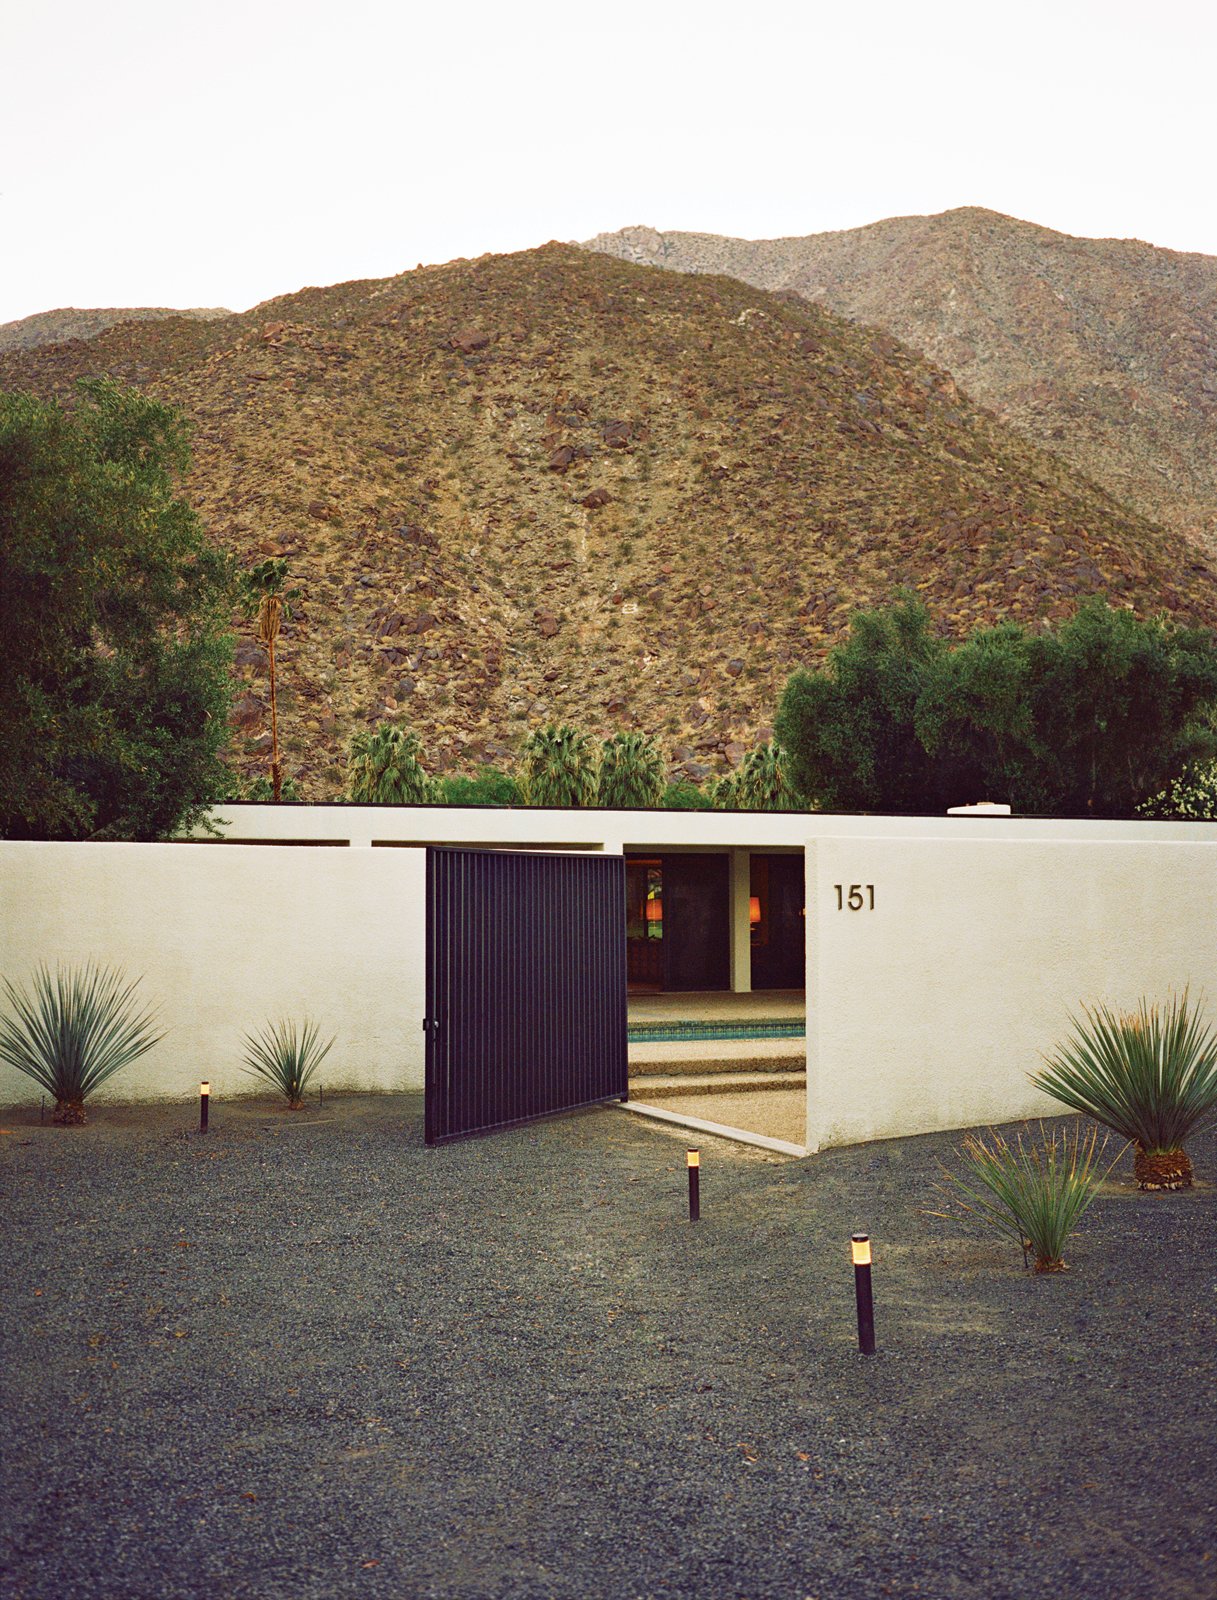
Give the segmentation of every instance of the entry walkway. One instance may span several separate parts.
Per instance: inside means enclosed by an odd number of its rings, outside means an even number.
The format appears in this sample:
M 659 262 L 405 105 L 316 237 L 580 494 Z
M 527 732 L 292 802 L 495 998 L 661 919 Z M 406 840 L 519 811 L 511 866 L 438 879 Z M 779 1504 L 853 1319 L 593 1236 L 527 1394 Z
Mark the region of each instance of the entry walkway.
M 805 1130 L 806 1047 L 805 1042 L 805 995 L 801 989 L 741 993 L 707 992 L 631 995 L 628 1001 L 630 1100 L 636 1108 L 655 1107 L 664 1115 L 700 1126 L 729 1128 L 802 1147 Z
M 742 1021 L 774 1018 L 805 1019 L 805 994 L 802 989 L 736 993 L 719 991 L 648 994 L 631 994 L 628 999 L 628 1017 L 630 1024 L 661 1023 L 668 1021 Z

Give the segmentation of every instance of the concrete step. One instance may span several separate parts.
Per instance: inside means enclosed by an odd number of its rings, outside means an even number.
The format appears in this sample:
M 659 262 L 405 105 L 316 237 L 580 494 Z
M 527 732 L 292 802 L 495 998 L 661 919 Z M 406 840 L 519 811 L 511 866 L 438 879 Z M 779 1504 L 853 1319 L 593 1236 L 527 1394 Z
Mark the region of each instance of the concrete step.
M 806 1058 L 806 1046 L 804 1040 L 778 1039 L 742 1039 L 702 1041 L 669 1041 L 629 1044 L 628 1059 L 631 1071 L 648 1070 L 659 1073 L 804 1070 Z
M 629 1081 L 629 1097 L 643 1102 L 695 1095 L 736 1094 L 747 1091 L 763 1091 L 803 1089 L 806 1083 L 805 1071 L 731 1071 L 704 1075 L 684 1074 L 631 1074 Z

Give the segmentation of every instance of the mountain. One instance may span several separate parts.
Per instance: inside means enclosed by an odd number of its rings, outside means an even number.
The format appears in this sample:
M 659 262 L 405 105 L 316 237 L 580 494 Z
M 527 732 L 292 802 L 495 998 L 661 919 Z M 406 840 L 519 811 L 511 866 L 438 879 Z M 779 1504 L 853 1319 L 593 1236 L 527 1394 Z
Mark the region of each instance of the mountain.
M 178 317 L 190 319 L 212 320 L 232 316 L 231 312 L 222 308 L 198 308 L 186 310 L 163 308 L 126 308 L 90 309 L 63 308 L 36 314 L 0 325 L 0 351 L 35 349 L 39 346 L 73 340 L 89 340 L 118 323 L 129 321 L 157 321 Z
M 969 394 L 1033 439 L 1050 447 L 1119 499 L 1186 536 L 1217 544 L 1217 258 L 1160 249 L 1138 241 L 1075 238 L 986 210 L 966 208 L 935 215 L 891 219 L 858 229 L 762 242 L 632 227 L 588 241 L 587 248 L 627 260 L 686 272 L 725 273 L 772 291 L 791 291 L 857 321 L 886 329 L 951 373 Z
M 280 644 L 284 761 L 310 799 L 339 793 L 344 742 L 361 723 L 395 715 L 416 728 L 438 770 L 505 759 L 532 724 L 563 716 L 598 732 L 637 725 L 661 736 L 677 768 L 698 777 L 734 762 L 764 732 L 787 674 L 843 637 L 856 606 L 887 601 L 901 584 L 917 591 L 954 635 L 999 618 L 1061 619 L 1094 590 L 1133 605 L 1217 625 L 1214 568 L 1199 554 L 1180 562 L 1177 541 L 971 402 L 949 376 L 880 331 L 728 278 L 676 275 L 554 243 L 540 249 L 297 293 L 221 321 L 124 322 L 93 339 L 0 356 L 0 387 L 66 395 L 78 376 L 104 373 L 145 387 L 182 408 L 194 422 L 195 465 L 185 487 L 214 538 L 244 561 L 284 553 L 304 597 Z M 242 626 L 232 760 L 240 771 L 265 770 L 264 654 Z

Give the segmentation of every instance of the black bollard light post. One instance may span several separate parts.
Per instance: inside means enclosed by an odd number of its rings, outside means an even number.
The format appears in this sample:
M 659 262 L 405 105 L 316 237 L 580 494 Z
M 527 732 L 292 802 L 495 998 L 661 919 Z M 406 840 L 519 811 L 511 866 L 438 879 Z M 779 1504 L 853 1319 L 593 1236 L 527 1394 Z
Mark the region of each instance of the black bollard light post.
M 854 1267 L 859 1348 L 862 1354 L 874 1354 L 876 1347 L 875 1342 L 871 1269 L 871 1248 L 869 1236 L 865 1234 L 853 1234 L 852 1239 L 852 1256 Z
M 200 1086 L 200 1119 L 199 1130 L 201 1134 L 208 1132 L 210 1089 L 210 1081 L 201 1081 Z
M 687 1152 L 687 1160 L 689 1191 L 689 1220 L 694 1223 L 700 1219 L 700 1153 L 698 1149 L 689 1148 Z

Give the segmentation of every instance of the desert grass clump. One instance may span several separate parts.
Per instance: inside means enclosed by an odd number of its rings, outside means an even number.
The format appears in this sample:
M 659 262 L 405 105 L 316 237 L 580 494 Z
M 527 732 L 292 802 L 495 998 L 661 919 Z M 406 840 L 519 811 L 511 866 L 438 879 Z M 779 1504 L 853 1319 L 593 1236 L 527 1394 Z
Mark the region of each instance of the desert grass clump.
M 942 1218 L 960 1214 L 1013 1240 L 1023 1251 L 1024 1263 L 1040 1274 L 1065 1271 L 1064 1244 L 1093 1200 L 1098 1183 L 1114 1162 L 1098 1170 L 1107 1143 L 1099 1144 L 1097 1128 L 1045 1133 L 1041 1124 L 1039 1144 L 1020 1130 L 1013 1144 L 993 1129 L 987 1138 L 968 1134 L 959 1153 L 965 1166 L 962 1173 L 943 1168 L 944 1183 L 938 1190 L 952 1203 L 952 1211 L 928 1213 Z
M 88 964 L 80 968 L 57 966 L 53 974 L 45 965 L 36 969 L 29 992 L 4 979 L 4 988 L 13 1013 L 0 1019 L 0 1058 L 40 1084 L 56 1101 L 52 1120 L 59 1125 L 79 1125 L 87 1121 L 83 1102 L 102 1082 L 152 1048 L 165 1034 L 155 1031 L 155 1010 L 140 1010 L 134 998 L 140 979 L 128 983 L 121 970 Z
M 1174 1190 L 1192 1186 L 1192 1164 L 1183 1146 L 1188 1135 L 1217 1117 L 1217 1036 L 1192 1007 L 1186 990 L 1162 1006 L 1142 1000 L 1135 1011 L 1120 1014 L 1103 1005 L 1083 1009 L 1084 1020 L 1073 1019 L 1073 1034 L 1048 1058 L 1046 1068 L 1030 1077 L 1035 1086 L 1132 1142 L 1135 1152 L 1134 1173 L 1142 1190 Z
M 320 1043 L 318 1025 L 307 1018 L 301 1025 L 288 1018 L 267 1025 L 260 1033 L 244 1035 L 246 1067 L 242 1070 L 267 1080 L 286 1098 L 290 1110 L 300 1109 L 308 1082 L 336 1041 L 333 1037 L 325 1044 Z

